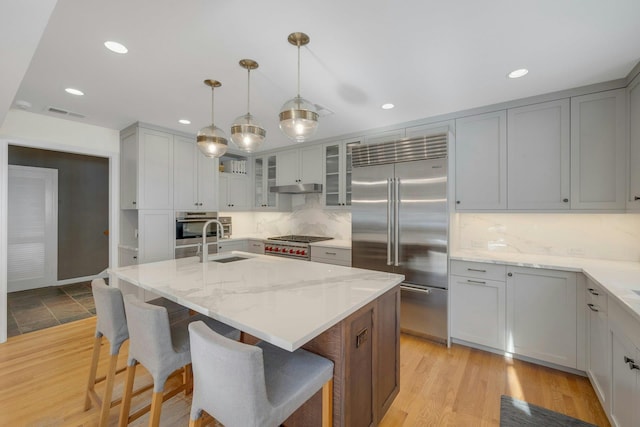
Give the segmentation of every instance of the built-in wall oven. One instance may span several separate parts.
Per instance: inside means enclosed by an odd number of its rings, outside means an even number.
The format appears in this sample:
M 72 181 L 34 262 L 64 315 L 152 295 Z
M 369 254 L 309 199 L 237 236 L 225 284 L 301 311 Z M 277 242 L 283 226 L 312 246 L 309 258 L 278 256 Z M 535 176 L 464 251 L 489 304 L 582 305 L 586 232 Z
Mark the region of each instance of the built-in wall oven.
M 232 228 L 231 217 L 218 217 L 217 212 L 199 212 L 176 212 L 176 229 L 175 258 L 181 258 L 195 256 L 198 252 L 198 248 L 202 241 L 202 229 L 206 221 L 213 219 L 219 220 L 223 225 L 224 236 L 220 236 L 220 238 L 227 238 L 231 236 Z M 217 226 L 213 224 L 208 227 L 206 241 L 208 243 L 214 243 L 218 241 L 217 230 Z M 208 252 L 212 254 L 217 252 L 217 245 L 210 245 Z

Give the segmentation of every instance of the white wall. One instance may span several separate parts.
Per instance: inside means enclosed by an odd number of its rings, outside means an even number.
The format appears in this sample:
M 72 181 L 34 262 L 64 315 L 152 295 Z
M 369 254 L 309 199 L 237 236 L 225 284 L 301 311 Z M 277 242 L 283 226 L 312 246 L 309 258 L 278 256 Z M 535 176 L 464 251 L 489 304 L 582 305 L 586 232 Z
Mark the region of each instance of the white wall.
M 7 229 L 7 147 L 11 144 L 67 152 L 106 157 L 109 158 L 110 190 L 110 240 L 110 267 L 117 259 L 117 240 L 119 225 L 119 132 L 120 131 L 18 110 L 10 110 L 0 130 L 0 295 L 0 343 L 6 341 L 7 311 L 6 303 L 7 281 L 6 271 Z
M 631 261 L 640 261 L 640 214 L 568 214 L 500 213 L 474 214 L 454 214 L 451 226 L 451 251 L 468 250 L 534 254 L 594 258 Z

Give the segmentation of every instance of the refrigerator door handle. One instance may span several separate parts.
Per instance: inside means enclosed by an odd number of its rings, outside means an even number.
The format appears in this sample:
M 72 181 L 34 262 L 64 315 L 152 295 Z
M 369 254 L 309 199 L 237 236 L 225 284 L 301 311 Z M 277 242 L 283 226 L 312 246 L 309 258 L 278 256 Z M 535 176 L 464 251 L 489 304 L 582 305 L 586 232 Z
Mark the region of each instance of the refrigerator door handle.
M 392 179 L 388 177 L 387 182 L 387 265 L 393 265 L 392 256 L 392 218 L 391 220 L 392 212 L 392 204 L 394 199 L 392 194 L 393 190 L 392 183 Z
M 399 266 L 399 248 L 400 244 L 399 239 L 399 216 L 400 194 L 400 180 L 397 176 L 394 181 L 395 182 L 394 201 L 394 266 Z

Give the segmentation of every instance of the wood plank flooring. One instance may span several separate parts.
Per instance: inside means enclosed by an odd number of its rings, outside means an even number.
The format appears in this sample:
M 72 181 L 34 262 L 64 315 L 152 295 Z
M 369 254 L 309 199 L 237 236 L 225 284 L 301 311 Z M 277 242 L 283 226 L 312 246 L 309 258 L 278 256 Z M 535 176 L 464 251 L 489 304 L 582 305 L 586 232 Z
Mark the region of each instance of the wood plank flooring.
M 384 427 L 407 426 L 499 426 L 500 395 L 504 394 L 575 417 L 603 427 L 609 424 L 587 379 L 525 362 L 506 359 L 500 356 L 456 345 L 450 349 L 418 338 L 403 335 L 401 341 L 401 391 L 380 426 Z M 93 408 L 87 412 L 82 412 L 85 384 L 87 379 L 96 318 L 90 318 L 11 338 L 4 344 L 0 344 L 0 426 L 97 426 L 98 412 Z M 190 398 L 181 393 L 163 405 L 161 426 L 188 426 Z M 133 409 L 151 401 L 149 392 L 137 397 L 132 404 Z M 150 383 L 150 378 L 141 367 L 135 385 Z M 99 373 L 106 370 L 108 348 L 104 343 Z M 117 378 L 114 396 L 121 396 L 123 376 Z M 125 365 L 127 348 L 126 343 L 121 352 L 119 367 Z M 110 423 L 115 426 L 119 412 L 114 407 L 111 411 Z M 134 421 L 133 426 L 147 425 L 148 415 Z

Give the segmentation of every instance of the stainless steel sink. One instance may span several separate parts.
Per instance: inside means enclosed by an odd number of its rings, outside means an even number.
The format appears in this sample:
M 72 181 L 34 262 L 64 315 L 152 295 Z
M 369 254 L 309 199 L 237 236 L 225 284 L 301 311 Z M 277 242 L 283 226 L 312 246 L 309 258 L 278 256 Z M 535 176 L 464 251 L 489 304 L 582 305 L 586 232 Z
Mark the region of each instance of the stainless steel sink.
M 228 263 L 242 260 L 249 259 L 249 258 L 237 256 L 233 256 L 231 257 L 216 259 L 212 260 L 212 261 L 220 263 Z

